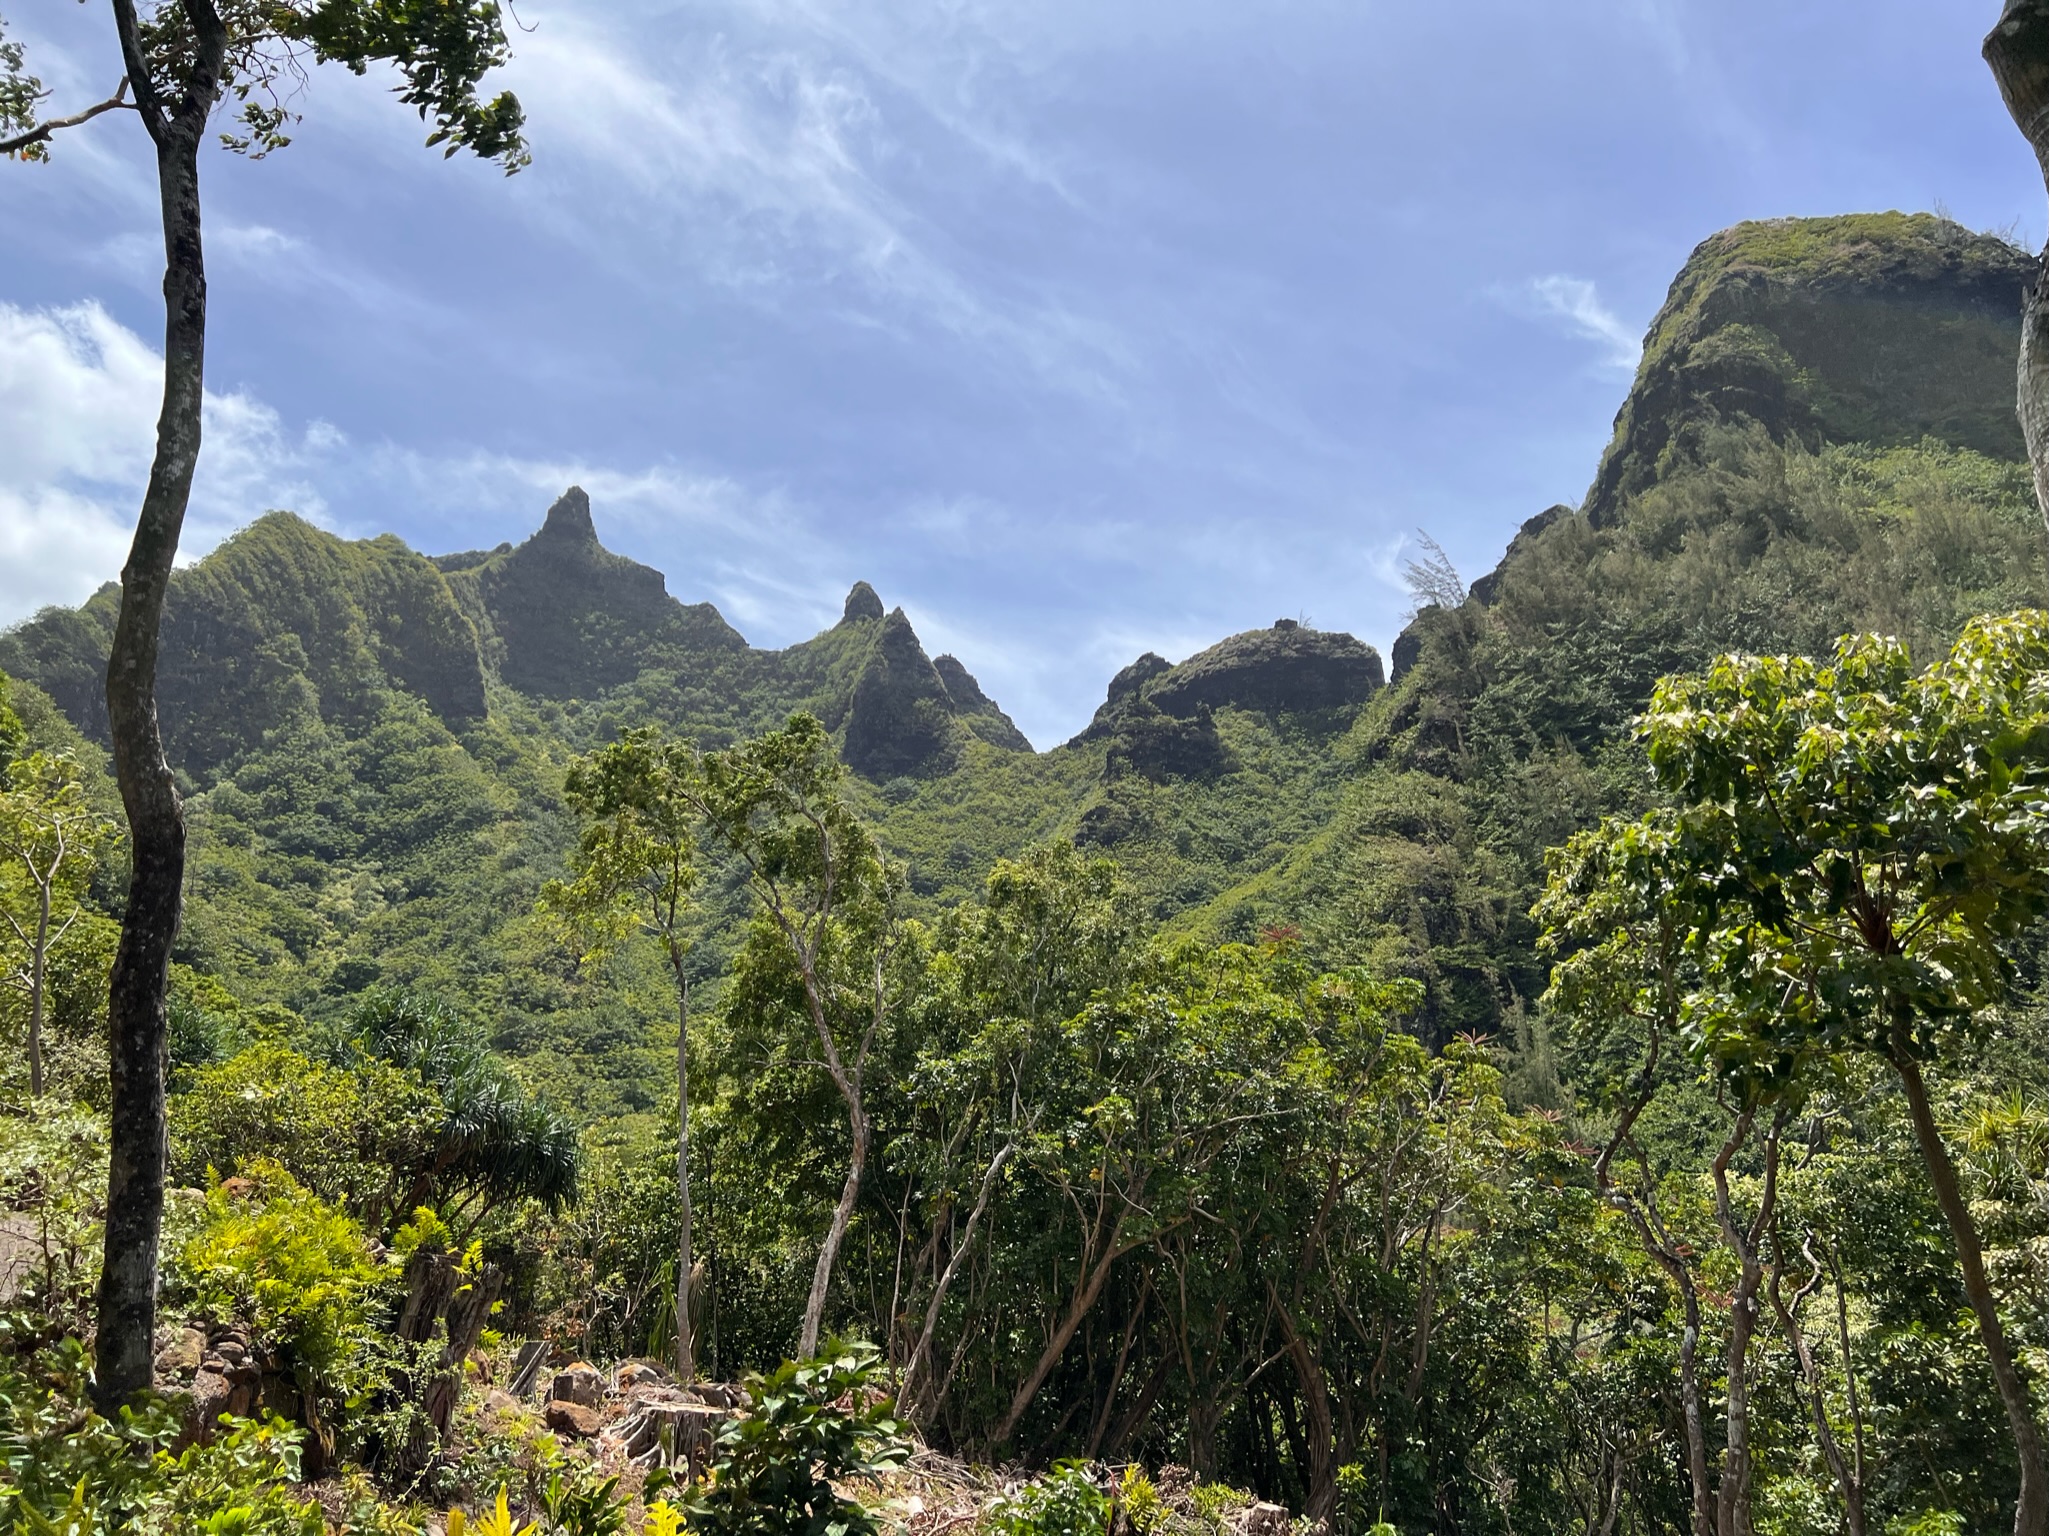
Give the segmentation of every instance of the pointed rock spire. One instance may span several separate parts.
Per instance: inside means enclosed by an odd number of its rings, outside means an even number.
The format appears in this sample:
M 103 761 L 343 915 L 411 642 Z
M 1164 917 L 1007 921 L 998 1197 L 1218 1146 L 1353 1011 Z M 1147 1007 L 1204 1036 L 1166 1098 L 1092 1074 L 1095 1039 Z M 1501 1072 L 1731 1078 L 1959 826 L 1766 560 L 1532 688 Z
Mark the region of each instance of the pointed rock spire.
M 849 592 L 844 605 L 842 624 L 865 619 L 881 620 L 885 615 L 884 607 L 874 588 L 865 581 L 857 581 Z
M 570 486 L 550 508 L 537 537 L 552 541 L 597 544 L 588 494 L 579 486 Z

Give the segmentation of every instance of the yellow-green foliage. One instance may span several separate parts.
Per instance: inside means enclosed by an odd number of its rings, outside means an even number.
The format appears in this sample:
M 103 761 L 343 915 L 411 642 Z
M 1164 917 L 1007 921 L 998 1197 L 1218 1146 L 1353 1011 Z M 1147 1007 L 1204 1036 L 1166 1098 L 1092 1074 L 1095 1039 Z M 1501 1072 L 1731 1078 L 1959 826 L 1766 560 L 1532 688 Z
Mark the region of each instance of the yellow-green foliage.
M 108 1153 L 106 1124 L 97 1114 L 47 1098 L 0 1122 L 0 1210 L 9 1211 L 15 1231 L 30 1239 L 33 1261 L 17 1275 L 21 1293 L 14 1300 L 36 1304 L 61 1324 L 83 1324 L 97 1279 L 100 1259 L 100 1205 L 105 1195 Z
M 365 1332 L 374 1292 L 391 1272 L 375 1260 L 363 1231 L 345 1212 L 309 1192 L 276 1162 L 257 1161 L 244 1171 L 251 1188 L 216 1187 L 208 1193 L 204 1223 L 176 1256 L 175 1277 L 180 1288 L 198 1310 L 217 1319 L 248 1324 L 265 1348 L 288 1352 L 320 1377 L 340 1366 Z
M 326 1527 L 317 1504 L 296 1494 L 302 1431 L 277 1419 L 235 1421 L 209 1444 L 169 1450 L 181 1434 L 177 1415 L 162 1399 L 145 1399 L 112 1424 L 88 1406 L 86 1353 L 76 1339 L 66 1339 L 31 1361 L 0 1350 L 0 1528 L 24 1536 L 189 1536 L 320 1536 Z

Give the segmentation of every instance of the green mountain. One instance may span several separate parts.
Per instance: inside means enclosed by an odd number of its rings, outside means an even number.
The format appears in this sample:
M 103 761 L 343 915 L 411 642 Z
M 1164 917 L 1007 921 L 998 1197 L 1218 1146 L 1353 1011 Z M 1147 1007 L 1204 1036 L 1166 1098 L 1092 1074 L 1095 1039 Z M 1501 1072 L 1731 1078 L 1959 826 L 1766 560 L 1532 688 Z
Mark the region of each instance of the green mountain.
M 191 794 L 194 851 L 185 959 L 251 996 L 318 1016 L 379 979 L 427 984 L 485 1017 L 552 1091 L 593 1117 L 645 1109 L 661 1096 L 659 988 L 581 978 L 528 914 L 568 843 L 559 782 L 569 756 L 645 720 L 721 745 L 806 708 L 833 730 L 883 838 L 910 865 L 914 900 L 935 909 L 974 888 L 994 858 L 1056 836 L 1102 848 L 1126 866 L 1163 924 L 1222 937 L 1292 926 L 1321 960 L 1359 960 L 1425 981 L 1433 1031 L 1516 1029 L 1543 981 L 1525 916 L 1545 846 L 1647 792 L 1622 738 L 1655 678 L 1726 648 L 1817 650 L 1847 628 L 1880 628 L 1932 647 L 1975 611 L 2042 600 L 2044 550 L 2010 401 L 2025 253 L 1928 216 L 1889 215 L 1740 225 L 1702 244 L 1676 279 L 1584 506 L 1539 513 L 1460 605 L 1422 609 L 1394 647 L 1390 677 L 1371 646 L 1287 622 L 1232 637 L 1177 664 L 1149 653 L 1116 675 L 1091 725 L 1069 743 L 1036 753 L 956 658 L 928 656 L 907 618 L 859 583 L 836 626 L 781 652 L 751 648 L 711 605 L 677 601 L 661 574 L 603 549 L 585 493 L 572 487 L 524 544 L 429 558 L 391 537 L 345 542 L 285 513 L 270 513 L 174 580 L 163 637 L 162 711 L 170 753 Z M 48 611 L 0 637 L 0 668 L 44 691 L 89 738 L 105 737 L 97 683 L 115 607 L 110 588 L 74 611 Z M 713 881 L 700 963 L 715 978 L 742 903 L 731 881 Z

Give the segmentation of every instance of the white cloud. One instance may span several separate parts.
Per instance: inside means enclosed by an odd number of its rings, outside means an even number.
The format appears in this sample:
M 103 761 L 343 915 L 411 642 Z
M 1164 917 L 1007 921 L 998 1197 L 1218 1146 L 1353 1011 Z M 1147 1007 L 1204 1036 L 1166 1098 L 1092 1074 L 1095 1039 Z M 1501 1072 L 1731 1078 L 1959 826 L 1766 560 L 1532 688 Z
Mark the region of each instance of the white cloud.
M 162 385 L 162 361 L 154 350 L 95 303 L 30 311 L 0 303 L 0 623 L 17 619 L 51 602 L 75 603 L 118 574 L 150 463 Z M 206 399 L 203 450 L 182 544 L 184 558 L 195 558 L 261 510 L 283 505 L 318 518 L 324 505 L 304 474 L 339 438 L 324 423 L 295 438 L 270 408 L 242 393 L 209 394 Z
M 1134 359 L 1115 326 L 1077 313 L 1053 295 L 1000 291 L 962 260 L 948 232 L 891 190 L 889 173 L 925 160 L 931 123 L 1027 183 L 1066 199 L 1054 176 L 1019 141 L 930 96 L 927 83 L 887 69 L 888 50 L 864 44 L 820 14 L 753 12 L 742 3 L 726 27 L 651 38 L 612 19 L 564 10 L 521 41 L 507 76 L 529 114 L 532 140 L 549 148 L 527 181 L 552 232 L 610 264 L 631 267 L 659 251 L 658 282 L 669 287 L 679 261 L 722 288 L 775 308 L 796 285 L 847 295 L 834 311 L 847 324 L 909 334 L 929 327 L 1019 363 L 1033 375 L 1071 393 L 1114 401 Z
M 1577 335 L 1600 344 L 1605 350 L 1605 361 L 1619 369 L 1634 369 L 1641 354 L 1641 342 L 1636 332 L 1602 303 L 1594 282 L 1564 275 L 1549 275 L 1532 280 L 1529 291 L 1542 312 L 1565 322 Z

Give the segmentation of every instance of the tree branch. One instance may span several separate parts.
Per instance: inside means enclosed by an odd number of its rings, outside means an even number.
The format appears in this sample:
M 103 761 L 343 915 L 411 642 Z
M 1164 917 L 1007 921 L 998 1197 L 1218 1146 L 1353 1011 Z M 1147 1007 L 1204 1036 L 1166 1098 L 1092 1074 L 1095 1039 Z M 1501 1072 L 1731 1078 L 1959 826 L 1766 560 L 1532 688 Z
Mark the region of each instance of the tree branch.
M 16 136 L 0 140 L 0 155 L 12 155 L 49 140 L 53 133 L 81 125 L 100 115 L 118 108 L 137 109 L 125 100 L 129 80 L 124 76 L 113 96 L 69 117 L 48 120 Z

